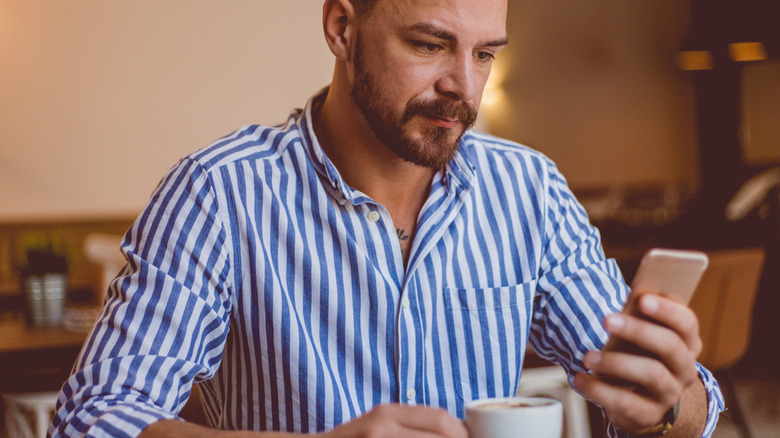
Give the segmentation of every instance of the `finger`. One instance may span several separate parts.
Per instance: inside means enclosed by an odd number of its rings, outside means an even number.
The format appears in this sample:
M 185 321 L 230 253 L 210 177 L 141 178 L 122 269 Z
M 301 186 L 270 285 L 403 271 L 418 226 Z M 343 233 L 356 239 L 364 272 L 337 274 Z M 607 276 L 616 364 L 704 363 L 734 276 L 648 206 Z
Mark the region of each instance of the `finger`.
M 645 397 L 626 387 L 614 386 L 606 383 L 593 376 L 586 373 L 578 373 L 574 379 L 574 385 L 589 399 L 603 408 L 610 422 L 615 426 L 624 431 L 634 431 L 645 430 L 657 424 L 669 408 Z
M 435 436 L 458 438 L 466 438 L 468 434 L 466 429 L 462 422 L 456 418 L 444 409 L 424 406 L 415 406 L 396 404 L 390 404 L 388 405 L 381 405 L 373 410 L 379 410 L 378 414 L 380 415 L 392 417 L 397 423 L 406 428 L 423 432 L 427 432 L 431 433 Z
M 684 389 L 680 382 L 676 379 L 665 365 L 656 359 L 619 352 L 606 352 L 592 351 L 587 353 L 584 358 L 584 364 L 592 373 L 602 380 L 607 376 L 606 383 L 613 383 L 615 378 L 622 383 L 626 382 L 644 391 L 645 395 L 665 404 L 674 404 L 680 397 Z
M 668 327 L 678 334 L 695 356 L 699 355 L 702 349 L 702 342 L 699 333 L 699 327 L 698 320 L 694 312 L 689 308 L 673 299 L 654 294 L 643 294 L 640 300 L 640 311 L 645 315 Z
M 605 317 L 605 328 L 614 336 L 637 346 L 641 349 L 647 351 L 666 364 L 673 374 L 689 382 L 695 377 L 695 354 L 689 350 L 678 334 L 669 328 L 661 325 L 628 315 L 620 314 L 614 314 Z

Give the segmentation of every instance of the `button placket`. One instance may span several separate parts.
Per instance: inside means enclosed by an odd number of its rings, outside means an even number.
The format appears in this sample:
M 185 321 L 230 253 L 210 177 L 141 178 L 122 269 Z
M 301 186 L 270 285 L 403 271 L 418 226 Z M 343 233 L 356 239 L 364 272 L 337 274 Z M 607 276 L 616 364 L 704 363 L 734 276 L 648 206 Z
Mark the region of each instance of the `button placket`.
M 399 372 L 401 387 L 407 387 L 401 396 L 407 403 L 414 404 L 416 400 L 417 393 L 416 384 L 416 377 L 413 370 L 416 366 L 409 362 L 409 359 L 414 357 L 413 345 L 409 342 L 409 338 L 406 338 L 406 342 L 401 342 L 399 337 L 399 350 L 400 355 L 399 360 L 400 367 Z M 405 295 L 400 301 L 398 309 L 399 313 L 399 321 L 400 325 L 399 336 L 406 332 L 415 331 L 414 321 L 410 312 L 410 301 Z M 410 333 L 412 340 L 414 335 Z
M 417 351 L 417 342 L 413 339 L 418 339 L 421 334 L 422 327 L 418 323 L 416 316 L 419 309 L 416 306 L 413 310 L 411 305 L 416 293 L 416 281 L 411 281 L 407 286 L 407 290 L 403 291 L 398 309 L 399 313 L 399 319 L 409 336 L 406 342 L 401 344 L 402 355 L 408 359 L 401 361 L 404 365 L 401 374 L 405 383 L 402 387 L 406 388 L 405 393 L 402 392 L 401 397 L 405 397 L 407 403 L 411 404 L 426 403 L 426 389 L 424 385 L 423 373 L 424 363 L 424 351 Z

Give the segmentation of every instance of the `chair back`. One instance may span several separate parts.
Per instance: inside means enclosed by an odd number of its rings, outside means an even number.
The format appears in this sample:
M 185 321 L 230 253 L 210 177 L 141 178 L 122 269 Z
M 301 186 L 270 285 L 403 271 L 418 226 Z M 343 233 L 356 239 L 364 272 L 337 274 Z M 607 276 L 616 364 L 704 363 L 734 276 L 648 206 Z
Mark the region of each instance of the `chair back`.
M 689 305 L 699 318 L 700 332 L 704 349 L 697 360 L 713 372 L 730 368 L 743 358 L 750 341 L 753 309 L 766 254 L 762 248 L 720 250 L 709 252 L 710 262 Z

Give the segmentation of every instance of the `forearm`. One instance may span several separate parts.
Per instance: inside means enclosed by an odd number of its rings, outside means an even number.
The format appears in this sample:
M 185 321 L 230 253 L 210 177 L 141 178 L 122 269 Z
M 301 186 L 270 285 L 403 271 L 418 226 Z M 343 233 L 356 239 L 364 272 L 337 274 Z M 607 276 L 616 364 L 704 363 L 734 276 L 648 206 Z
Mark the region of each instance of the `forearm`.
M 302 435 L 274 432 L 231 431 L 220 431 L 179 420 L 162 420 L 151 424 L 143 430 L 139 438 L 236 438 L 286 438 L 299 437 Z
M 707 421 L 708 407 L 708 396 L 705 387 L 701 380 L 697 380 L 697 382 L 686 389 L 681 398 L 679 416 L 675 422 L 673 427 L 665 436 L 672 438 L 683 438 L 700 437 Z

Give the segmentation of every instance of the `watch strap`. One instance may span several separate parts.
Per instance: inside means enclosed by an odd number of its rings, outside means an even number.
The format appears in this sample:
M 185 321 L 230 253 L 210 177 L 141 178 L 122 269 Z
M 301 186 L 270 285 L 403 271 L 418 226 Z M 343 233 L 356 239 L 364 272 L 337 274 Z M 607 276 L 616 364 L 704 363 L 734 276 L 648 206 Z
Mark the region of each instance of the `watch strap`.
M 637 438 L 653 438 L 662 436 L 672 429 L 673 426 L 679 415 L 680 403 L 679 400 L 672 408 L 667 411 L 661 421 L 655 426 L 648 431 L 640 435 L 637 435 Z

